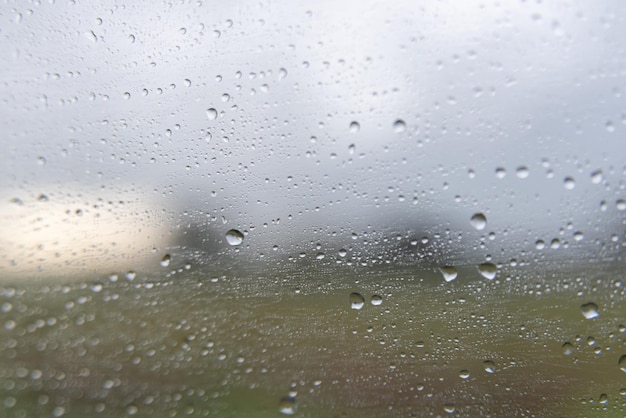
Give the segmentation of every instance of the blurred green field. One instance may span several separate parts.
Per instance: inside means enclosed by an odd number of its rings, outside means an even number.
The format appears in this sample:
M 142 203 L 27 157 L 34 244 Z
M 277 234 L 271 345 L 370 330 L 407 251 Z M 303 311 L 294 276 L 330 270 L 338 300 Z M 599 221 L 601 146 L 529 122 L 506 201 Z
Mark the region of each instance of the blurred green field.
M 475 269 L 459 269 L 459 278 L 447 284 L 438 271 L 403 267 L 351 268 L 341 267 L 323 269 L 297 269 L 269 275 L 244 269 L 215 275 L 206 271 L 182 271 L 159 280 L 138 276 L 131 281 L 123 277 L 71 284 L 16 284 L 0 286 L 0 406 L 3 417 L 173 416 L 280 417 L 279 402 L 292 393 L 296 417 L 515 416 L 624 416 L 626 412 L 626 375 L 617 365 L 626 348 L 626 312 L 623 269 L 611 266 L 537 272 L 527 267 L 500 271 L 495 281 L 484 280 Z M 600 316 L 590 320 L 581 315 L 581 304 L 596 303 Z M 366 299 L 362 309 L 352 309 L 349 295 L 356 291 Z M 383 297 L 380 306 L 370 303 L 373 295 Z

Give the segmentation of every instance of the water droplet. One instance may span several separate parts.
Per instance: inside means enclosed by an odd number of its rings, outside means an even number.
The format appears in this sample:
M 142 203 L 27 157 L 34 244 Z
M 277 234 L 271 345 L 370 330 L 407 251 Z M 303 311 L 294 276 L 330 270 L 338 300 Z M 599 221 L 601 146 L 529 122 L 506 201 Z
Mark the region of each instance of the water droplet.
M 626 210 L 626 200 L 620 199 L 616 201 L 616 206 L 617 210 L 623 211 Z
M 470 222 L 472 226 L 473 227 L 477 230 L 482 230 L 486 227 L 487 223 L 487 220 L 485 215 L 481 213 L 475 213 L 471 218 Z
M 359 310 L 363 307 L 365 303 L 365 299 L 364 298 L 361 294 L 354 292 L 352 293 L 351 293 L 349 297 L 351 306 L 352 309 Z
M 236 246 L 241 245 L 244 239 L 244 235 L 239 231 L 235 229 L 228 230 L 225 236 L 227 241 L 229 245 L 234 246 Z
M 281 80 L 285 78 L 288 74 L 287 70 L 284 68 L 280 68 L 279 71 L 278 75 L 278 79 Z
M 601 170 L 597 170 L 591 173 L 591 180 L 593 184 L 598 184 L 602 182 L 603 178 L 603 174 Z
M 470 372 L 468 370 L 464 369 L 459 371 L 459 377 L 462 379 L 469 379 L 470 375 Z
M 602 393 L 599 398 L 599 403 L 602 405 L 607 405 L 609 401 L 607 394 L 603 393 Z
M 585 304 L 581 305 L 581 311 L 583 315 L 586 319 L 592 319 L 597 318 L 600 314 L 598 310 L 598 306 L 594 303 L 590 302 Z
M 620 370 L 626 373 L 626 354 L 621 356 L 618 362 L 618 367 L 619 365 Z
M 574 178 L 570 177 L 566 177 L 564 180 L 564 185 L 565 189 L 570 190 L 574 189 L 575 187 L 575 182 Z
M 371 297 L 371 304 L 376 306 L 381 305 L 383 300 L 381 296 L 376 294 Z
M 478 270 L 483 277 L 489 280 L 493 280 L 496 276 L 497 271 L 497 267 L 494 264 L 490 263 L 483 263 L 478 266 Z
M 354 121 L 350 123 L 349 128 L 350 132 L 352 133 L 356 133 L 360 131 L 360 125 L 358 122 Z
M 393 125 L 393 129 L 395 133 L 401 133 L 405 131 L 406 127 L 406 125 L 404 121 L 400 119 L 399 119 L 395 121 Z
M 612 133 L 615 131 L 615 127 L 612 121 L 610 120 L 608 120 L 605 124 L 606 131 L 610 133 Z
M 356 148 L 355 144 L 351 144 L 350 146 L 349 144 L 348 151 L 351 156 L 352 155 L 355 153 Z
M 218 114 L 217 110 L 214 108 L 208 108 L 206 112 L 209 120 L 214 120 L 217 118 Z
M 37 157 L 37 164 L 40 166 L 44 166 L 47 162 L 46 158 L 42 156 L 38 156 L 40 157 Z
M 537 240 L 535 243 L 535 245 L 536 249 L 541 250 L 543 250 L 545 247 L 545 242 L 542 240 Z
M 455 405 L 450 403 L 447 403 L 443 405 L 443 407 L 444 411 L 449 414 L 453 414 L 454 413 L 456 409 Z
M 170 265 L 171 257 L 169 254 L 165 254 L 167 255 L 164 255 L 160 263 L 161 266 L 163 267 L 167 267 Z
M 444 279 L 446 282 L 450 282 L 456 279 L 457 277 L 457 269 L 453 266 L 444 266 L 439 269 L 442 274 Z
M 344 257 L 347 255 L 347 251 L 345 249 L 341 249 L 338 251 L 338 255 L 343 258 Z
M 562 346 L 563 354 L 567 356 L 571 356 L 574 352 L 574 346 L 569 342 L 565 342 Z
M 279 404 L 279 412 L 286 415 L 294 415 L 297 409 L 297 405 L 295 397 L 287 396 L 282 398 L 281 397 Z
M 517 168 L 516 172 L 516 176 L 521 179 L 524 179 L 528 177 L 529 175 L 529 169 L 525 166 L 521 166 Z
M 486 372 L 491 374 L 495 372 L 495 364 L 494 362 L 490 360 L 487 360 L 483 362 L 483 367 Z
M 573 236 L 575 241 L 580 241 L 584 239 L 584 234 L 582 232 L 578 231 L 576 232 L 575 232 Z
M 136 272 L 132 271 L 128 271 L 125 276 L 127 280 L 131 281 L 135 279 L 136 277 Z
M 503 179 L 506 175 L 506 169 L 502 167 L 498 167 L 495 171 L 496 177 L 499 179 Z

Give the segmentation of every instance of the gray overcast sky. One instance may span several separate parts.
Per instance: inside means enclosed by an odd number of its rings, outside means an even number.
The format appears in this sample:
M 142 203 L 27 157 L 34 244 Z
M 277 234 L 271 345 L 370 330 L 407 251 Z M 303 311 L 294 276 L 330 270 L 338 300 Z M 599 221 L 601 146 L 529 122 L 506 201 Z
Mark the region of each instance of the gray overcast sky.
M 0 116 L 4 122 L 1 205 L 47 193 L 66 204 L 64 194 L 118 194 L 124 200 L 138 199 L 158 213 L 162 207 L 175 218 L 186 209 L 196 223 L 262 231 L 268 242 L 308 240 L 301 233 L 315 229 L 361 233 L 371 227 L 378 231 L 452 229 L 471 233 L 469 219 L 474 212 L 485 212 L 489 230 L 520 243 L 560 237 L 571 240 L 575 231 L 606 241 L 614 233 L 624 239 L 623 214 L 614 203 L 624 196 L 626 109 L 625 97 L 626 5 L 621 1 L 545 3 L 424 2 L 423 7 L 410 2 L 316 2 L 309 6 L 287 1 L 213 8 L 208 4 L 114 3 L 17 5 L 0 13 L 0 71 L 2 75 Z M 563 186 L 567 176 L 576 181 L 573 190 Z M 528 178 L 517 177 L 518 167 L 528 168 Z M 603 177 L 596 185 L 591 174 L 600 171 Z

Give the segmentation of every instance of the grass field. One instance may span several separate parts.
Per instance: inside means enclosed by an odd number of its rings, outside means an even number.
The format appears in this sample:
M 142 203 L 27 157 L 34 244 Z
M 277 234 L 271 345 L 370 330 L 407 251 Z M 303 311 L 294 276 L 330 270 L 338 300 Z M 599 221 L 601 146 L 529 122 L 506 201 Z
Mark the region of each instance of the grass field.
M 626 375 L 617 364 L 626 351 L 626 312 L 623 268 L 610 265 L 543 270 L 519 267 L 499 270 L 495 281 L 484 280 L 475 269 L 459 269 L 459 278 L 447 284 L 437 270 L 403 267 L 299 269 L 276 271 L 268 266 L 222 272 L 184 270 L 159 280 L 139 275 L 134 279 L 101 280 L 63 285 L 3 285 L 0 289 L 0 407 L 5 417 L 172 416 L 281 417 L 280 406 L 297 417 L 518 416 L 624 416 L 626 412 Z M 598 307 L 599 317 L 585 320 L 580 306 L 593 301 Z M 359 292 L 366 302 L 360 310 L 350 308 L 350 293 Z M 370 302 L 375 294 L 383 299 L 379 306 Z

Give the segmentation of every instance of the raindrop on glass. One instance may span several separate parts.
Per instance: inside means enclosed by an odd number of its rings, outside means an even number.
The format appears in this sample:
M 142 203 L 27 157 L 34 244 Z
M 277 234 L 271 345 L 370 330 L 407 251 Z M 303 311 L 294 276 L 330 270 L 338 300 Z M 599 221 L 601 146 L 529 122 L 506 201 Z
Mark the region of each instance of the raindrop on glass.
M 383 300 L 381 296 L 376 294 L 371 297 L 371 304 L 376 306 L 381 305 Z
M 209 120 L 214 120 L 217 118 L 218 114 L 217 110 L 214 108 L 208 108 L 206 112 Z
M 406 125 L 404 121 L 400 119 L 399 119 L 395 121 L 393 125 L 393 129 L 395 133 L 401 133 L 405 131 L 406 127 Z
M 574 346 L 569 342 L 565 342 L 562 346 L 562 350 L 563 354 L 567 356 L 571 356 L 574 352 Z
M 164 255 L 160 263 L 161 266 L 163 267 L 167 267 L 170 265 L 171 257 L 169 254 L 165 254 L 167 255 Z
M 279 403 L 279 412 L 286 415 L 294 415 L 297 409 L 297 405 L 295 397 L 287 396 L 282 398 L 281 399 Z
M 621 356 L 618 362 L 618 367 L 619 367 L 621 371 L 626 373 L 626 354 Z
M 360 131 L 360 125 L 358 122 L 354 121 L 350 123 L 349 128 L 350 132 L 352 133 L 356 133 Z
M 591 173 L 591 180 L 593 184 L 598 184 L 602 182 L 603 178 L 603 174 L 601 170 L 597 170 Z
M 364 297 L 361 294 L 354 292 L 349 295 L 351 308 L 357 310 L 359 310 L 364 307 L 365 301 Z
M 524 179 L 528 177 L 529 175 L 529 169 L 525 166 L 521 166 L 517 168 L 516 172 L 516 176 L 521 179 Z
M 456 267 L 452 266 L 444 266 L 439 269 L 442 274 L 444 279 L 446 282 L 450 282 L 456 279 L 457 277 L 457 271 Z
M 600 314 L 598 310 L 598 306 L 594 303 L 590 302 L 585 304 L 581 305 L 581 311 L 583 315 L 586 319 L 593 319 L 599 317 Z
M 485 278 L 489 280 L 493 280 L 496 276 L 497 268 L 494 264 L 490 263 L 483 263 L 478 266 L 478 270 L 481 275 Z
M 487 223 L 487 220 L 485 215 L 481 213 L 476 213 L 471 217 L 470 222 L 472 226 L 473 227 L 477 230 L 482 230 L 486 227 Z
M 225 236 L 227 241 L 229 245 L 234 246 L 236 246 L 241 245 L 244 239 L 244 235 L 239 231 L 235 229 L 232 229 L 227 232 Z
M 495 364 L 494 362 L 490 360 L 487 360 L 483 362 L 483 367 L 486 372 L 491 374 L 495 372 Z
M 575 187 L 575 180 L 571 177 L 566 177 L 564 180 L 564 185 L 565 189 L 570 190 L 574 189 Z

